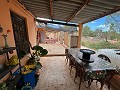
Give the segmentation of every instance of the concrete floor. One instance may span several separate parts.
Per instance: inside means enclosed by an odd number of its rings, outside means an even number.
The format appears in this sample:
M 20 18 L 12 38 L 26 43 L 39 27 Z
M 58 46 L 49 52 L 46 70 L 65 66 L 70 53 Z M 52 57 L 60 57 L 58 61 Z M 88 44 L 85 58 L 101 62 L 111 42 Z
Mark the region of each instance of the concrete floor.
M 73 68 L 72 73 L 72 75 L 70 75 L 70 72 L 68 64 L 67 66 L 65 62 L 65 57 L 63 56 L 57 56 L 55 57 L 42 57 L 40 61 L 41 62 L 43 66 L 42 70 L 40 70 L 40 74 L 38 82 L 34 90 L 78 90 L 79 79 L 80 78 L 76 79 L 76 84 L 74 81 L 75 70 Z M 58 54 L 64 53 L 64 49 L 65 49 L 61 44 L 57 43 L 55 44 L 40 44 L 40 46 L 42 46 L 48 50 L 49 54 L 53 54 L 60 53 Z M 99 82 L 96 86 L 95 82 L 93 82 L 91 86 L 91 90 L 99 90 L 100 86 Z M 87 83 L 86 82 L 82 82 L 81 89 L 82 90 L 88 90 L 88 88 L 86 88 Z M 108 90 L 105 85 L 103 89 L 104 90 Z M 111 90 L 113 90 L 112 88 Z

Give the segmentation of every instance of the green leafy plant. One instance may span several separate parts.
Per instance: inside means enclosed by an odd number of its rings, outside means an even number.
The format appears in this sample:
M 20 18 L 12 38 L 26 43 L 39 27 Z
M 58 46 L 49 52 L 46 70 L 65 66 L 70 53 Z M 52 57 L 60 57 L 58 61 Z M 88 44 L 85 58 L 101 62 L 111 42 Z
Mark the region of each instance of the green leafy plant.
M 36 64 L 36 69 L 40 69 L 42 66 L 43 65 L 39 62 L 37 61 L 39 61 L 41 56 L 43 56 L 47 55 L 48 51 L 46 49 L 42 49 L 44 48 L 38 45 L 34 46 L 33 45 L 32 50 L 34 50 L 34 51 L 31 55 L 31 56 L 28 61 L 27 64 Z
M 47 55 L 48 51 L 45 49 L 43 49 L 43 47 L 36 45 L 37 46 L 33 46 L 33 50 L 35 50 L 35 52 L 33 52 L 33 55 L 36 56 L 42 56 Z
M 1 82 L 3 83 L 0 83 L 0 90 L 7 90 L 7 87 L 5 82 Z

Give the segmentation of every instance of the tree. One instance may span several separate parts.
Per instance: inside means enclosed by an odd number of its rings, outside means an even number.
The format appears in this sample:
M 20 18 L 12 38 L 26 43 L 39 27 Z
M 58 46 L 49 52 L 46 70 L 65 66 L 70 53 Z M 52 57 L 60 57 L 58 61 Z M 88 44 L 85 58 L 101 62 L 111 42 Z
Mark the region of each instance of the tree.
M 102 30 L 100 29 L 96 29 L 94 32 L 96 36 L 97 37 L 101 37 L 102 33 Z
M 112 40 L 116 39 L 119 40 L 120 36 L 119 37 L 120 31 L 120 25 L 119 27 L 120 21 L 120 12 L 118 12 L 111 15 L 108 15 L 106 19 L 105 26 L 109 28 L 108 29 L 109 38 Z
M 95 31 L 96 37 L 99 37 L 101 39 L 105 39 L 106 42 L 108 42 L 108 32 L 106 31 L 101 30 L 103 29 L 96 29 Z
M 108 32 L 106 31 L 104 32 L 102 32 L 102 37 L 106 40 L 104 41 L 108 42 Z
M 83 36 L 87 37 L 85 36 L 91 36 L 92 31 L 91 30 L 89 26 L 84 26 L 82 32 Z

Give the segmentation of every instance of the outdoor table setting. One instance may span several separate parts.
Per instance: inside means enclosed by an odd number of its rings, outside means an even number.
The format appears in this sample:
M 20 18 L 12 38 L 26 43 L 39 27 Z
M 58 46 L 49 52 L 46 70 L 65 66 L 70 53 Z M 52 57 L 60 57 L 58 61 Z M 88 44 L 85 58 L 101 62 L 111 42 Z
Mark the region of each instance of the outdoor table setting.
M 102 79 L 101 86 L 100 90 L 102 90 L 103 86 L 104 85 L 106 80 L 110 80 L 110 79 L 112 76 L 113 72 L 117 70 L 116 66 L 115 66 L 108 62 L 98 57 L 95 53 L 95 51 L 87 49 L 74 48 L 70 48 L 68 51 L 70 55 L 72 55 L 74 58 L 76 63 L 79 64 L 79 65 L 82 69 L 78 71 L 82 71 L 79 73 L 81 73 L 80 77 L 79 90 L 80 88 L 82 79 L 84 79 L 84 81 L 88 81 L 88 88 L 90 88 L 90 86 L 93 80 L 98 80 L 98 82 L 101 78 Z M 109 86 L 108 86 L 109 88 L 111 87 Z

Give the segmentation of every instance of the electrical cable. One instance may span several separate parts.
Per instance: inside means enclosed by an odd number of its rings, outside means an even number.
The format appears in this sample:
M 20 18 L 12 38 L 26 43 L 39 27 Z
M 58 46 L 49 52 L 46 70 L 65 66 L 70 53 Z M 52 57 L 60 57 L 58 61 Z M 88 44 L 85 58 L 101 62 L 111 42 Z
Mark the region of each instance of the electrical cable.
M 120 27 L 118 22 L 120 21 L 118 21 L 111 15 L 109 16 L 115 21 L 118 26 L 119 31 L 120 31 Z

